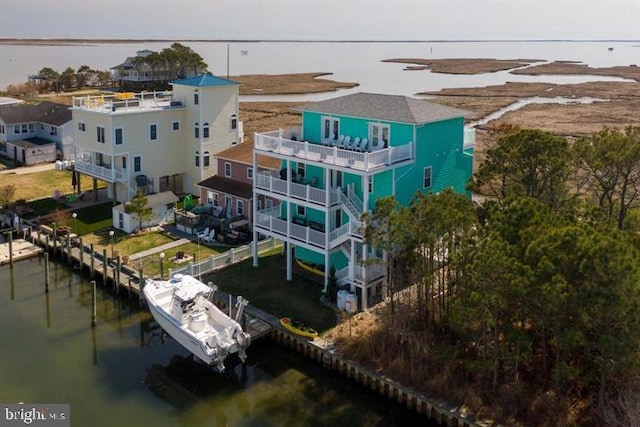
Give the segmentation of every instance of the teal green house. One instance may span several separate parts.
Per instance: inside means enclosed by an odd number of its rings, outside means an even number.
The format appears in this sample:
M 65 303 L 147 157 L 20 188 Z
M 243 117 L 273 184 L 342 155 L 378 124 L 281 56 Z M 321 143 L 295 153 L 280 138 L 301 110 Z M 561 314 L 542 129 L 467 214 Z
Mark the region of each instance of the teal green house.
M 287 279 L 291 280 L 294 259 L 323 269 L 327 290 L 330 269 L 334 266 L 339 285 L 348 285 L 358 297 L 359 308 L 366 309 L 371 298 L 384 278 L 384 253 L 364 243 L 360 218 L 363 212 L 374 210 L 377 198 L 392 196 L 401 204 L 407 204 L 417 191 L 436 193 L 446 188 L 471 196 L 465 187 L 472 174 L 472 146 L 465 143 L 464 119 L 466 111 L 410 97 L 367 93 L 356 93 L 324 101 L 306 104 L 302 108 L 302 128 L 280 130 L 254 135 L 253 184 L 254 200 L 270 200 L 268 206 L 254 205 L 253 237 L 256 244 L 260 235 L 274 237 L 285 242 L 287 261 Z M 281 170 L 274 172 L 258 172 L 258 156 L 276 157 L 281 163 Z M 254 266 L 258 265 L 257 255 L 254 251 Z

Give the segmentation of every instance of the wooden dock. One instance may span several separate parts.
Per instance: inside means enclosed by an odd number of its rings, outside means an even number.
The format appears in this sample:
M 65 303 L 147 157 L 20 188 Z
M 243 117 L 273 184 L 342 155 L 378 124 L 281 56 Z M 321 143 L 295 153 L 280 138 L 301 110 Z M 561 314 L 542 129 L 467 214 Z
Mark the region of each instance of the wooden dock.
M 130 296 L 137 295 L 143 305 L 144 301 L 141 294 L 141 285 L 149 277 L 145 277 L 142 271 L 135 270 L 123 264 L 120 257 L 109 258 L 105 249 L 102 254 L 93 250 L 93 247 L 84 245 L 81 237 L 70 234 L 55 239 L 45 227 L 44 231 L 37 230 L 30 235 L 31 242 L 22 239 L 19 247 L 22 252 L 29 250 L 32 256 L 40 254 L 44 251 L 63 260 L 71 267 L 83 274 L 87 274 L 92 279 L 98 279 L 106 287 L 113 290 L 117 294 L 124 291 Z M 268 335 L 275 323 L 271 316 L 251 306 L 246 306 L 241 323 L 246 332 L 250 334 L 252 340 Z M 218 290 L 212 301 L 219 307 L 233 316 L 233 308 L 236 302 L 236 298 Z M 15 254 L 17 246 L 14 241 L 13 248 Z

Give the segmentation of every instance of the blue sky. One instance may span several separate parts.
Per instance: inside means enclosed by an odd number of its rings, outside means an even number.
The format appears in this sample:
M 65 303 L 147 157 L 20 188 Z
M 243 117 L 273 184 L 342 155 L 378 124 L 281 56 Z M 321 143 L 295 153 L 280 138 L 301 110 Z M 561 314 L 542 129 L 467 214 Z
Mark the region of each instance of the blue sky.
M 500 0 L 413 0 L 291 0 L 287 1 L 265 0 L 150 0 L 142 1 L 120 0 L 0 0 L 0 37 L 58 37 L 186 39 L 190 38 L 217 39 L 394 40 L 482 40 L 539 39 L 606 40 L 613 39 L 640 40 L 640 0 Z

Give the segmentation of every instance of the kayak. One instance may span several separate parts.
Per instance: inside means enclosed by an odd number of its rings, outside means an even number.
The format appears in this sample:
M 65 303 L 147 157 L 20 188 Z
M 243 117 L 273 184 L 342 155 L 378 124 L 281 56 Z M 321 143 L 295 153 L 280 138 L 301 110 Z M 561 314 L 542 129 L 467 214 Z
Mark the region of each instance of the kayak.
M 318 336 L 318 332 L 316 330 L 288 317 L 282 317 L 280 320 L 281 325 L 286 329 L 298 335 L 309 338 L 315 338 Z

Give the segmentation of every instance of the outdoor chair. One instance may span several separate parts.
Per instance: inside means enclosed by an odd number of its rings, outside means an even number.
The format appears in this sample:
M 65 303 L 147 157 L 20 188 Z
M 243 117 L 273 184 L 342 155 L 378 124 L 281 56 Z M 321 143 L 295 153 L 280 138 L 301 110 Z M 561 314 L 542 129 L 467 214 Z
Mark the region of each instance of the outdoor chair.
M 199 238 L 204 240 L 205 236 L 208 236 L 210 232 L 210 228 L 208 227 L 206 227 L 204 231 L 200 233 L 197 233 L 197 235 Z
M 213 242 L 215 239 L 215 229 L 211 229 L 211 231 L 207 234 L 202 237 L 202 239 L 206 242 Z

